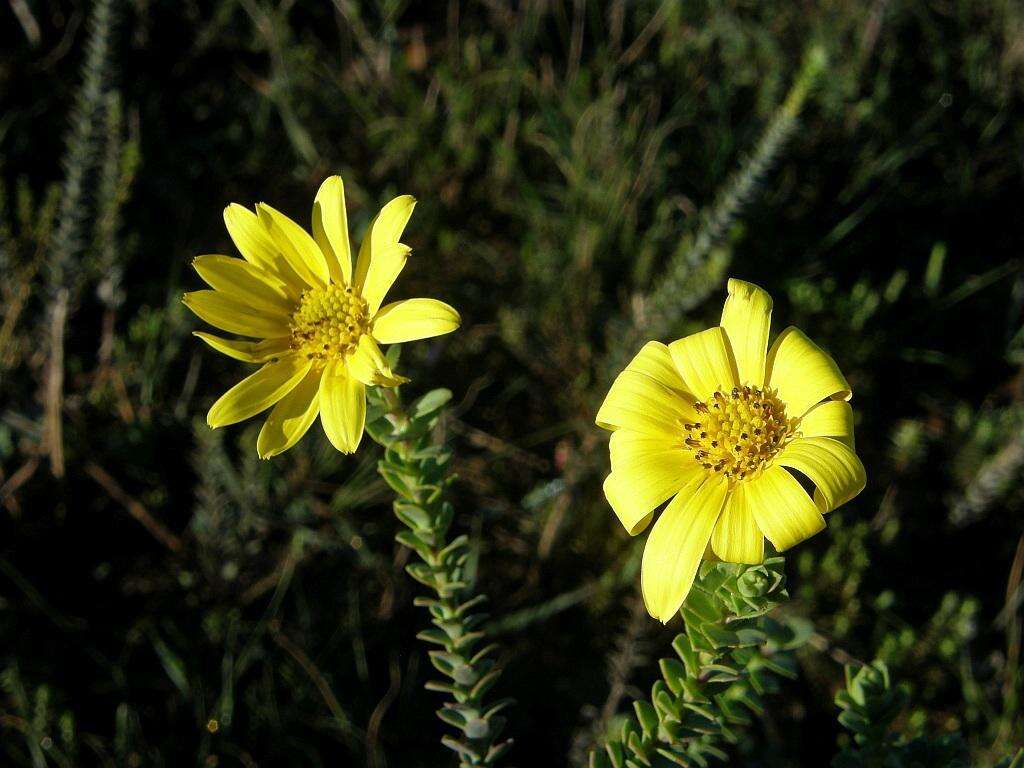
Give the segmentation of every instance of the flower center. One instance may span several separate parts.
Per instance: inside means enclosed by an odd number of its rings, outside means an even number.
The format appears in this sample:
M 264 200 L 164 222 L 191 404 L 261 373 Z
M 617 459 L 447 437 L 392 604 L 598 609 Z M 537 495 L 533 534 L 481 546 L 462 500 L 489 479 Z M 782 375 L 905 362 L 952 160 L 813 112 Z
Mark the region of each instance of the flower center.
M 695 408 L 699 415 L 699 421 L 683 424 L 686 434 L 685 443 L 691 450 L 697 460 L 709 474 L 721 473 L 731 482 L 739 481 L 762 468 L 783 448 L 793 434 L 795 422 L 787 419 L 784 405 L 772 390 L 762 390 L 756 387 L 744 386 L 727 393 L 716 391 L 707 401 L 695 403 Z
M 368 331 L 369 320 L 366 302 L 349 286 L 331 284 L 326 287 L 305 291 L 292 318 L 291 327 L 291 348 L 300 351 L 319 366 L 324 366 L 332 359 L 342 358 L 354 351 L 362 335 Z

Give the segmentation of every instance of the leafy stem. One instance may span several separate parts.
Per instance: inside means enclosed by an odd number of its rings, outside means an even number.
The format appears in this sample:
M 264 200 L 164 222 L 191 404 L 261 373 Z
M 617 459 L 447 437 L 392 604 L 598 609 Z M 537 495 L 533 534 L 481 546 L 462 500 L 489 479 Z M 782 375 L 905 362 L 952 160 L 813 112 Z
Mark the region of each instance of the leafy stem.
M 809 624 L 797 621 L 784 625 L 767 614 L 787 598 L 782 557 L 775 557 L 754 566 L 715 562 L 702 564 L 699 577 L 681 610 L 686 630 L 672 641 L 677 657 L 660 660 L 662 678 L 654 683 L 649 699 L 634 701 L 635 717 L 626 718 L 620 732 L 606 739 L 605 753 L 592 752 L 590 763 L 593 768 L 632 768 L 640 766 L 704 766 L 727 757 L 724 747 L 738 741 L 741 729 L 764 711 L 764 697 L 777 689 L 779 676 L 794 677 L 796 667 L 789 651 L 803 644 L 810 632 Z
M 458 732 L 442 736 L 442 743 L 458 754 L 460 768 L 491 766 L 512 746 L 510 740 L 500 738 L 506 721 L 500 714 L 511 702 L 507 699 L 488 704 L 485 698 L 501 673 L 492 657 L 497 646 L 486 643 L 482 626 L 486 615 L 474 612 L 487 598 L 475 593 L 471 546 L 465 534 L 448 539 L 455 511 L 444 493 L 454 478 L 447 468 L 452 457 L 435 430 L 452 393 L 441 389 L 431 391 L 406 408 L 396 389 L 378 389 L 367 418 L 367 433 L 386 449 L 377 470 L 395 493 L 394 512 L 405 528 L 396 534 L 396 540 L 414 551 L 419 559 L 406 567 L 407 573 L 430 590 L 433 596 L 416 597 L 415 604 L 428 610 L 432 626 L 416 636 L 433 647 L 429 660 L 445 678 L 428 682 L 426 688 L 447 694 L 449 698 L 437 712 L 438 717 Z

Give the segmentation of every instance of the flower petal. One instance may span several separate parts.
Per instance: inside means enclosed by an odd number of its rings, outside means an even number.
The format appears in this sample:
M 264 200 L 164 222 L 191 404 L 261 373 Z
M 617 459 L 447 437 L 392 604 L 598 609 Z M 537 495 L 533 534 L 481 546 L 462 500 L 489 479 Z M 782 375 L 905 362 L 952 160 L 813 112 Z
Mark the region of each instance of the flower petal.
M 359 289 L 365 301 L 371 314 L 376 313 L 388 292 L 407 262 L 411 249 L 402 243 L 393 243 L 380 246 L 374 246 L 370 257 L 370 267 L 363 284 Z
M 314 288 L 323 288 L 330 280 L 330 273 L 325 256 L 315 241 L 302 227 L 285 215 L 265 203 L 260 203 L 256 206 L 260 221 L 268 231 L 274 243 L 283 255 L 289 265 L 305 284 Z
M 275 361 L 267 363 L 257 371 L 231 388 L 215 402 L 208 413 L 207 420 L 210 426 L 216 428 L 236 423 L 262 412 L 276 403 L 297 385 L 311 368 L 311 362 L 298 354 L 288 354 Z
M 239 300 L 254 308 L 289 314 L 295 307 L 284 284 L 268 272 L 241 259 L 220 255 L 203 255 L 195 258 L 191 264 L 203 280 L 214 289 Z
M 289 316 L 282 312 L 271 312 L 262 309 L 258 310 L 226 294 L 212 290 L 202 290 L 183 294 L 183 303 L 198 316 L 210 324 L 229 332 L 257 338 L 275 338 L 289 335 Z
M 762 474 L 747 481 L 744 485 L 745 499 L 760 529 L 779 552 L 783 551 L 822 530 L 825 526 L 824 519 L 816 506 L 795 477 L 780 466 L 773 465 L 766 468 Z
M 656 436 L 660 435 L 671 440 L 679 440 L 683 432 L 682 423 L 696 421 L 697 414 L 690 402 L 677 391 L 642 373 L 627 368 L 616 378 L 596 416 L 595 422 L 599 427 L 613 431 L 621 427 Z
M 828 398 L 848 400 L 853 396 L 850 387 L 832 358 L 795 327 L 789 327 L 779 335 L 768 354 L 766 377 L 767 385 L 776 390 L 780 399 L 786 404 L 787 414 L 791 419 L 801 417 L 814 405 Z
M 431 298 L 415 298 L 391 303 L 381 308 L 374 318 L 372 334 L 378 342 L 388 344 L 424 339 L 449 333 L 457 329 L 462 321 L 458 312 L 446 303 Z
M 862 463 L 850 447 L 842 442 L 826 437 L 806 437 L 795 439 L 776 456 L 775 461 L 782 465 L 790 467 L 807 476 L 816 487 L 815 500 L 822 513 L 826 513 L 851 500 L 863 490 L 866 484 L 866 474 Z
M 673 360 L 687 389 L 698 399 L 703 401 L 709 399 L 715 391 L 728 391 L 737 386 L 735 363 L 732 356 L 725 330 L 719 326 L 676 340 L 668 346 Z
M 798 430 L 803 437 L 829 437 L 839 440 L 854 449 L 854 429 L 852 408 L 848 402 L 837 400 L 827 400 L 811 408 L 799 423 Z
M 352 377 L 366 385 L 376 386 L 395 387 L 410 380 L 393 373 L 387 363 L 377 343 L 368 335 L 364 334 L 360 339 L 356 350 L 349 355 L 346 361 L 348 375 Z
M 612 473 L 605 480 L 604 491 L 610 505 L 630 535 L 637 535 L 646 525 L 652 511 L 695 479 L 703 477 L 704 473 L 694 460 L 691 452 L 681 446 L 678 440 L 672 441 L 627 430 L 618 430 L 611 436 L 610 447 Z
M 648 612 L 663 623 L 667 623 L 679 609 L 691 588 L 697 569 L 707 546 L 726 499 L 727 483 L 723 478 L 708 478 L 690 492 L 678 494 L 667 506 L 654 526 L 644 549 L 641 567 L 641 582 L 644 599 Z
M 745 485 L 741 483 L 730 492 L 721 515 L 715 527 L 711 541 L 713 552 L 722 560 L 727 562 L 755 564 L 762 562 L 764 554 L 764 536 L 757 524 L 745 494 Z
M 319 412 L 319 396 L 321 371 L 310 369 L 301 381 L 273 407 L 257 438 L 257 452 L 261 458 L 268 459 L 287 450 L 296 444 L 307 431 Z
M 290 299 L 297 300 L 303 286 L 301 281 L 288 264 L 266 229 L 253 211 L 235 202 L 224 209 L 224 220 L 230 236 L 241 254 L 246 261 L 276 276 L 288 286 Z
M 762 387 L 764 383 L 766 356 L 773 303 L 770 295 L 758 286 L 736 279 L 728 279 L 728 295 L 723 310 L 721 325 L 725 330 L 735 357 L 739 383 Z
M 625 369 L 642 373 L 654 379 L 665 386 L 691 398 L 675 364 L 668 346 L 656 341 L 649 341 L 630 362 Z
M 312 216 L 312 229 L 314 238 L 326 258 L 332 282 L 348 285 L 352 280 L 352 264 L 343 179 L 336 175 L 328 178 L 321 184 L 314 201 Z
M 353 283 L 366 301 L 371 315 L 375 314 L 386 294 L 405 265 L 410 249 L 399 242 L 417 201 L 411 196 L 405 195 L 394 199 L 385 205 L 373 221 L 364 237 L 359 251 Z
M 226 339 L 206 332 L 193 332 L 193 335 L 201 339 L 214 349 L 234 359 L 250 363 L 263 363 L 287 353 L 290 348 L 291 337 L 273 338 L 255 342 L 242 340 Z
M 347 374 L 344 363 L 332 362 L 325 368 L 320 391 L 320 404 L 321 422 L 328 439 L 337 450 L 347 454 L 354 453 L 360 442 L 364 429 L 366 410 L 365 385 Z

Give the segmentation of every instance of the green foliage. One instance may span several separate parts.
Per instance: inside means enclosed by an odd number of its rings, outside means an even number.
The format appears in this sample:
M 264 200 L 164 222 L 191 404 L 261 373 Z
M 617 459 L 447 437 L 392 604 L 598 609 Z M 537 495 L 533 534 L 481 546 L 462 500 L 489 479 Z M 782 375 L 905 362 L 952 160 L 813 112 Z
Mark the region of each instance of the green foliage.
M 808 628 L 804 622 L 783 624 L 766 615 L 786 600 L 784 559 L 776 557 L 754 566 L 704 562 L 699 576 L 681 610 L 686 630 L 671 643 L 679 658 L 663 658 L 659 663 L 663 678 L 653 683 L 650 698 L 634 702 L 635 718 L 624 720 L 620 732 L 606 741 L 606 755 L 591 753 L 592 767 L 635 768 L 639 766 L 708 765 L 714 760 L 726 760 L 725 746 L 739 742 L 744 728 L 765 711 L 765 697 L 777 690 L 777 677 L 795 677 L 796 671 L 791 651 L 806 643 Z
M 840 710 L 839 722 L 852 733 L 852 744 L 843 748 L 831 764 L 836 768 L 899 768 L 915 766 L 927 766 L 937 768 L 969 768 L 970 764 L 967 746 L 959 734 L 951 734 L 930 739 L 923 737 L 908 739 L 892 729 L 907 703 L 908 696 L 905 690 L 892 684 L 887 665 L 880 660 L 858 668 L 846 666 L 846 689 L 837 693 L 835 701 Z
M 81 280 L 81 274 L 72 262 L 79 256 L 85 241 L 83 227 L 89 214 L 88 179 L 100 162 L 99 152 L 103 114 L 112 108 L 106 94 L 112 61 L 111 42 L 114 32 L 115 0 L 97 0 L 90 15 L 88 41 L 82 66 L 82 82 L 73 111 L 64 164 L 65 176 L 61 189 L 57 223 L 47 260 L 48 278 L 51 293 L 59 287 L 70 287 L 65 283 L 70 275 Z M 108 192 L 113 200 L 116 186 L 111 184 Z
M 451 453 L 432 437 L 452 392 L 438 388 L 424 395 L 405 409 L 393 391 L 385 391 L 377 404 L 376 420 L 368 413 L 367 431 L 386 449 L 378 471 L 397 496 L 393 511 L 407 529 L 396 534 L 396 541 L 416 552 L 421 561 L 405 567 L 410 576 L 431 590 L 436 597 L 416 597 L 415 604 L 428 609 L 434 629 L 420 631 L 417 638 L 440 649 L 428 652 L 432 664 L 447 679 L 426 683 L 427 689 L 444 693 L 452 698 L 437 713 L 439 718 L 460 732 L 461 737 L 443 736 L 442 743 L 457 753 L 461 768 L 495 765 L 511 746 L 512 741 L 500 739 L 506 722 L 501 713 L 512 703 L 508 698 L 487 704 L 487 696 L 501 674 L 492 657 L 498 646 L 486 643 L 486 634 L 481 630 L 487 616 L 473 611 L 487 600 L 483 594 L 475 594 L 473 552 L 466 534 L 448 538 L 455 512 L 444 491 L 453 479 L 448 472 Z
M 9 666 L 0 673 L 0 686 L 12 704 L 9 727 L 22 734 L 23 740 L 16 749 L 22 759 L 29 758 L 26 762 L 36 768 L 44 768 L 50 764 L 67 768 L 75 764 L 77 750 L 75 720 L 69 711 L 55 711 L 52 689 L 44 684 L 31 691 L 27 689 L 16 666 Z

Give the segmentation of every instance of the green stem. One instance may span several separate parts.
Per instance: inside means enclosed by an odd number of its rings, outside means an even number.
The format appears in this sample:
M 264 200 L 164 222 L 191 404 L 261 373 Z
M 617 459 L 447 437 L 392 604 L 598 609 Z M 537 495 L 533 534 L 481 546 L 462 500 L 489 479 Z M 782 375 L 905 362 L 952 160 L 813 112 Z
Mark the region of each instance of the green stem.
M 725 746 L 738 741 L 740 729 L 750 724 L 751 716 L 763 713 L 765 695 L 776 689 L 778 676 L 794 677 L 794 663 L 789 651 L 805 642 L 809 631 L 797 623 L 786 627 L 766 614 L 786 599 L 783 558 L 772 558 L 757 566 L 706 562 L 681 611 L 686 629 L 672 644 L 677 656 L 659 661 L 662 677 L 653 686 L 650 698 L 634 702 L 635 717 L 627 718 L 620 733 L 606 739 L 604 753 L 591 752 L 590 763 L 593 768 L 620 768 L 658 765 L 707 766 L 713 760 L 726 760 Z
M 386 449 L 378 471 L 396 493 L 393 511 L 406 528 L 396 535 L 396 540 L 414 551 L 420 559 L 405 568 L 412 577 L 432 591 L 433 597 L 416 597 L 415 604 L 428 609 L 433 627 L 420 632 L 416 637 L 436 647 L 428 653 L 432 664 L 446 679 L 426 683 L 428 689 L 446 693 L 450 698 L 437 712 L 439 718 L 456 729 L 458 734 L 442 736 L 442 742 L 458 754 L 460 768 L 491 766 L 509 749 L 512 741 L 499 739 L 505 723 L 499 713 L 511 702 L 504 700 L 488 704 L 485 698 L 500 674 L 491 656 L 497 646 L 485 644 L 482 626 L 486 616 L 472 611 L 487 599 L 482 595 L 475 595 L 468 536 L 460 535 L 448 540 L 454 511 L 444 492 L 453 479 L 448 470 L 450 455 L 440 439 L 435 439 L 435 427 L 451 394 L 443 390 L 434 390 L 406 409 L 395 389 L 378 390 L 382 416 L 367 425 L 367 432 Z

